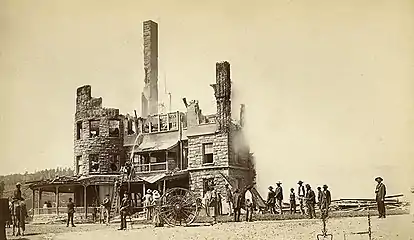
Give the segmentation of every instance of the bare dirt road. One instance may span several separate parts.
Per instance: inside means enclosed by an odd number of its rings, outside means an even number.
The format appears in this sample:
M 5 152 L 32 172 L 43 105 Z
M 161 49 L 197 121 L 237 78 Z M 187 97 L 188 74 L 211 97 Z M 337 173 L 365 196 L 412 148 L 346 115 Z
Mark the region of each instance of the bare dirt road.
M 322 225 L 321 220 L 303 220 L 265 221 L 259 221 L 248 223 L 244 222 L 236 223 L 224 223 L 211 226 L 201 224 L 197 226 L 187 227 L 171 227 L 155 228 L 150 225 L 140 225 L 136 224 L 126 231 L 117 231 L 117 225 L 112 225 L 108 227 L 100 225 L 79 225 L 75 228 L 67 228 L 63 225 L 53 225 L 39 226 L 29 225 L 27 230 L 28 236 L 23 237 L 27 239 L 54 239 L 59 240 L 72 239 L 81 240 L 94 239 L 98 240 L 131 239 L 144 239 L 148 240 L 155 239 L 161 240 L 168 239 L 275 239 L 290 240 L 301 239 L 306 240 L 310 239 L 314 240 L 317 239 L 317 234 L 321 233 Z M 412 216 L 406 215 L 401 215 L 397 216 L 390 216 L 385 219 L 372 218 L 372 233 L 373 239 L 402 240 L 414 240 L 414 224 L 412 221 Z M 368 225 L 366 217 L 356 217 L 354 218 L 341 218 L 329 219 L 327 223 L 327 232 L 333 234 L 333 239 L 344 239 L 344 232 L 352 232 L 367 231 Z M 356 235 L 347 237 L 347 240 L 368 239 L 367 235 Z M 17 239 L 15 238 L 9 237 L 9 239 Z

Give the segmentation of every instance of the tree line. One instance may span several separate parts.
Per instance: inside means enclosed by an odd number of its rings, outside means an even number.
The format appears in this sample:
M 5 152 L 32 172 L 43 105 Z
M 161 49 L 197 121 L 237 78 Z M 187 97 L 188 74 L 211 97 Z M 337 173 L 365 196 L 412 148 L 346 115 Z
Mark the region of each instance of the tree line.
M 32 193 L 31 191 L 27 191 L 27 189 L 24 185 L 25 182 L 41 180 L 52 179 L 58 176 L 74 176 L 74 171 L 70 168 L 63 168 L 59 167 L 55 169 L 46 169 L 38 171 L 31 173 L 26 172 L 22 174 L 20 173 L 16 174 L 2 175 L 0 177 L 0 197 L 6 198 L 11 197 L 15 188 L 15 184 L 19 182 L 22 184 L 22 191 L 23 197 L 28 198 L 26 197 L 31 197 Z

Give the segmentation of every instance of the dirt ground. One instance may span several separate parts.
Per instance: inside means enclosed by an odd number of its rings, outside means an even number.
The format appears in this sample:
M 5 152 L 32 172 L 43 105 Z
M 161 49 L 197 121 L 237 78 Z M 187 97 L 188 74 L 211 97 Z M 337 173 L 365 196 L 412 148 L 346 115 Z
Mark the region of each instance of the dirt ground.
M 212 226 L 204 224 L 196 224 L 190 227 L 171 227 L 155 228 L 151 225 L 133 224 L 131 229 L 129 224 L 129 229 L 125 231 L 117 231 L 118 225 L 107 226 L 96 224 L 79 224 L 74 228 L 67 228 L 64 224 L 54 225 L 27 225 L 26 236 L 22 237 L 12 237 L 10 229 L 7 229 L 8 235 L 8 239 L 28 239 L 32 240 L 45 239 L 54 239 L 58 240 L 73 239 L 79 240 L 94 239 L 104 240 L 123 239 L 157 239 L 161 240 L 166 239 L 284 239 L 288 240 L 301 239 L 317 239 L 317 234 L 321 233 L 322 225 L 321 220 L 313 220 L 301 219 L 299 220 L 267 221 L 257 221 L 249 223 L 245 222 L 233 223 L 234 222 L 222 223 Z M 409 215 L 397 215 L 393 216 L 389 216 L 385 219 L 380 219 L 373 217 L 371 221 L 373 239 L 402 240 L 414 240 L 414 228 L 413 217 Z M 367 217 L 356 217 L 348 218 L 338 218 L 328 219 L 327 226 L 327 232 L 333 234 L 333 239 L 344 239 L 344 232 L 354 232 L 367 231 L 368 227 Z M 353 235 L 346 238 L 350 240 L 368 239 L 368 235 Z

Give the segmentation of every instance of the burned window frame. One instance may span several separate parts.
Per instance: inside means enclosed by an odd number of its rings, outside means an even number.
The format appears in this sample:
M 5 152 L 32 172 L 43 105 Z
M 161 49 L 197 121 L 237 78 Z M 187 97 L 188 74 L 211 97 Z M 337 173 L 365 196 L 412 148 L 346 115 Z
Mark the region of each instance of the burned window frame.
M 135 121 L 132 119 L 128 119 L 127 122 L 127 135 L 134 135 L 136 132 L 135 133 L 136 129 L 134 131 L 134 125 Z
M 76 175 L 80 175 L 82 173 L 81 169 L 82 171 L 81 167 L 82 169 L 82 155 L 78 155 L 75 160 L 76 162 L 76 167 L 75 171 Z
M 76 140 L 81 140 L 82 138 L 83 126 L 82 121 L 78 121 L 76 124 Z
M 109 136 L 110 137 L 118 138 L 122 135 L 120 133 L 121 131 L 121 121 L 118 119 L 110 119 L 108 123 L 109 127 L 108 125 L 109 133 L 108 132 Z M 110 124 L 114 122 L 117 122 L 118 127 L 113 129 L 112 124 Z M 118 129 L 117 133 L 116 130 L 116 129 Z M 115 135 L 114 133 L 115 131 Z
M 166 114 L 162 114 L 164 115 L 159 115 L 159 121 L 160 127 L 160 131 L 167 131 L 169 130 L 168 115 Z
M 143 130 L 142 128 L 143 133 L 150 133 L 150 120 L 147 118 L 143 120 Z
M 95 137 L 99 137 L 100 131 L 100 120 L 95 119 L 93 120 L 89 120 L 89 137 L 91 138 Z M 96 134 L 95 136 L 92 132 L 93 131 L 92 129 L 93 123 L 97 123 Z
M 108 159 L 109 171 L 112 172 L 118 172 L 120 169 L 120 154 L 118 153 L 112 153 L 110 154 L 109 155 Z M 115 171 L 113 168 L 113 164 L 115 164 L 116 168 Z
M 149 119 L 151 133 L 154 132 L 159 132 L 159 119 L 158 117 L 160 116 L 151 116 Z
M 168 129 L 171 130 L 178 130 L 178 118 L 177 113 L 168 113 Z
M 100 167 L 99 154 L 90 154 L 88 155 L 89 165 L 89 173 L 100 173 L 101 168 Z M 96 166 L 97 166 L 97 170 L 93 171 L 93 167 Z M 93 160 L 95 160 L 96 158 L 96 163 L 97 164 L 93 165 Z
M 202 152 L 203 160 L 203 164 L 213 164 L 214 162 L 214 144 L 210 142 L 208 143 L 203 143 L 202 146 Z M 207 145 L 211 145 L 211 153 L 206 153 L 206 147 Z M 210 160 L 210 154 L 211 156 L 211 161 L 207 161 L 209 158 Z

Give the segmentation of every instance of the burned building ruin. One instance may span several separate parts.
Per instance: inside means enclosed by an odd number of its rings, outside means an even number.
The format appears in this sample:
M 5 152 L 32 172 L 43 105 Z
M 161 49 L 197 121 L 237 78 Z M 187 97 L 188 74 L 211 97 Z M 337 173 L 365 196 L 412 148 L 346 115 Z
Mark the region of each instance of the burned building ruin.
M 198 197 L 202 198 L 209 183 L 213 181 L 224 197 L 226 183 L 241 188 L 254 183 L 255 175 L 254 165 L 251 158 L 252 155 L 243 134 L 244 120 L 244 104 L 240 109 L 240 121 L 232 120 L 230 63 L 226 62 L 216 62 L 216 81 L 211 86 L 216 99 L 217 113 L 209 115 L 203 115 L 197 100 L 182 99 L 186 107 L 186 112 L 179 111 L 164 113 L 158 112 L 158 24 L 152 21 L 143 22 L 145 84 L 141 97 L 141 115 L 133 114 L 123 114 L 117 109 L 103 107 L 101 98 L 93 97 L 91 86 L 87 85 L 77 88 L 76 109 L 74 123 L 74 165 L 76 177 L 62 177 L 51 180 L 44 180 L 30 183 L 30 187 L 38 197 L 38 208 L 35 214 L 41 214 L 41 192 L 55 192 L 57 201 L 60 193 L 73 193 L 75 205 L 87 216 L 89 207 L 102 200 L 106 194 L 114 195 L 114 182 L 120 175 L 120 170 L 128 161 L 132 162 L 132 171 L 130 179 L 124 185 L 121 191 L 131 193 L 131 199 L 136 201 L 137 193 L 144 194 L 147 188 L 156 189 L 163 193 L 165 189 L 178 186 L 190 189 Z M 57 205 L 56 213 L 65 212 Z

